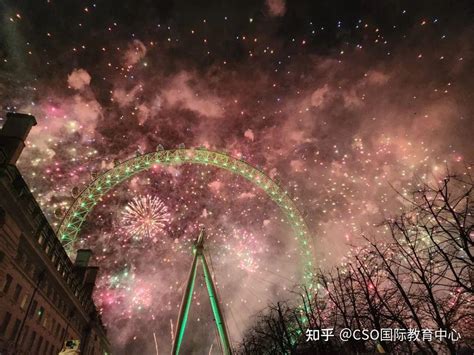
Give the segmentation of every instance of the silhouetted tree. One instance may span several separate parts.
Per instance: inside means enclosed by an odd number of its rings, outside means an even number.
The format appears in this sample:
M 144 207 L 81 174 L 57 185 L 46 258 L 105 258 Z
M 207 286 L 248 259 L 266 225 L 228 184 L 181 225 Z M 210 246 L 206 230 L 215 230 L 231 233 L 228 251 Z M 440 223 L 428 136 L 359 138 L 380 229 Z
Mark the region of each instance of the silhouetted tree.
M 257 323 L 246 333 L 237 353 L 248 354 L 319 354 L 340 353 L 355 354 L 381 352 L 426 354 L 472 352 L 474 334 L 473 293 L 474 264 L 473 197 L 474 185 L 471 176 L 467 173 L 461 176 L 450 175 L 434 184 L 424 184 L 409 197 L 402 195 L 408 206 L 405 212 L 394 218 L 386 219 L 379 229 L 384 232 L 372 238 L 364 236 L 367 245 L 355 249 L 346 262 L 331 270 L 317 270 L 312 289 L 302 287 L 292 303 L 283 302 L 270 306 L 267 311 L 259 315 Z M 325 340 L 306 342 L 306 329 L 320 330 L 334 327 L 335 333 L 342 328 L 380 330 L 385 328 L 412 329 L 441 329 L 462 334 L 458 342 L 450 338 L 423 340 L 421 333 L 417 341 L 402 340 L 381 342 L 354 340 L 341 342 L 337 336 Z

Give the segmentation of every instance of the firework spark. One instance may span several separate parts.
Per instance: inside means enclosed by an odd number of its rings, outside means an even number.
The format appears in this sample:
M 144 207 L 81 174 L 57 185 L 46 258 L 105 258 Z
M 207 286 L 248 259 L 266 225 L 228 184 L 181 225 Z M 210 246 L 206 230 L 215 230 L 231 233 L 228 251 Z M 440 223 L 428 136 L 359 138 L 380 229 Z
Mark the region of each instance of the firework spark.
M 253 273 L 257 271 L 260 266 L 259 264 L 260 260 L 265 253 L 264 243 L 246 230 L 234 229 L 229 237 L 222 236 L 220 241 L 223 242 L 223 254 L 219 255 L 224 259 L 231 258 L 241 270 L 249 273 Z
M 168 208 L 162 200 L 156 196 L 146 195 L 137 197 L 136 197 L 127 205 L 122 213 L 122 220 L 123 228 L 129 236 L 140 239 L 143 238 L 155 238 L 157 234 L 161 233 L 169 222 L 170 214 Z
M 126 2 L 104 0 L 88 7 L 64 6 L 58 1 L 2 1 L 2 11 L 8 15 L 0 28 L 0 99 L 3 109 L 35 114 L 38 123 L 28 137 L 18 166 L 46 215 L 56 229 L 68 207 L 91 177 L 89 172 L 101 172 L 139 154 L 181 146 L 221 150 L 259 166 L 280 184 L 303 212 L 319 256 L 313 261 L 326 267 L 337 265 L 344 254 L 362 242 L 358 235 L 388 233 L 371 228 L 403 206 L 394 188 L 405 196 L 415 187 L 413 181 L 435 178 L 446 165 L 453 171 L 473 161 L 472 137 L 474 101 L 468 99 L 473 87 L 472 22 L 464 2 L 431 2 L 427 7 L 411 1 L 402 6 L 336 6 L 331 10 L 315 1 L 240 2 L 238 7 L 211 2 L 203 8 L 170 1 L 163 6 L 150 7 L 146 1 L 134 1 L 132 16 Z M 300 251 L 277 206 L 265 194 L 242 178 L 206 165 L 157 165 L 112 189 L 97 205 L 80 234 L 77 247 L 92 249 L 100 272 L 93 298 L 101 308 L 114 354 L 156 353 L 152 333 L 155 329 L 161 353 L 170 352 L 169 320 L 177 317 L 199 223 L 205 224 L 209 238 L 205 245 L 215 266 L 218 288 L 226 315 L 233 309 L 228 330 L 236 343 L 264 303 L 288 297 L 281 291 L 300 282 Z M 192 353 L 191 345 L 207 351 L 212 341 L 206 332 L 212 329 L 192 320 L 212 321 L 212 311 L 193 302 L 188 335 L 198 339 L 182 352 Z M 158 195 L 168 206 L 151 222 L 143 223 L 142 206 L 150 203 Z M 205 284 L 194 296 L 207 306 Z

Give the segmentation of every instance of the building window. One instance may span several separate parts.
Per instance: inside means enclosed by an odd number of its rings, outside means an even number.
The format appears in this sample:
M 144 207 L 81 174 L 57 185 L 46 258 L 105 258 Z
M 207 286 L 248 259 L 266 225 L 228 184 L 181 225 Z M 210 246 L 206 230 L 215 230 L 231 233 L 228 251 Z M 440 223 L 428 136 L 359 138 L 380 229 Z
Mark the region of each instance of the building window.
M 28 273 L 30 262 L 27 256 L 25 255 L 21 262 L 21 268 L 22 266 L 24 270 L 27 270 L 27 274 Z
M 47 244 L 45 248 L 45 253 L 48 254 L 51 249 L 49 244 Z
M 20 296 L 22 289 L 22 287 L 18 284 L 17 283 L 13 297 L 13 301 L 16 303 L 18 300 Z
M 20 307 L 20 309 L 25 310 L 29 296 L 28 294 L 24 294 L 21 300 Z
M 37 354 L 39 354 L 42 346 L 43 341 L 43 337 L 41 336 L 40 336 L 37 347 Z
M 42 245 L 45 239 L 43 235 L 44 234 L 40 234 L 38 238 L 38 242 L 41 246 Z
M 20 248 L 17 253 L 16 258 L 17 262 L 21 265 L 23 265 L 23 261 L 25 257 L 25 254 L 24 253 Z
M 26 339 L 28 335 L 29 331 L 29 326 L 25 326 L 23 329 L 23 331 L 21 335 L 20 341 L 19 342 L 20 346 L 23 346 Z
M 43 324 L 42 324 L 44 328 L 47 328 L 48 326 L 49 320 L 49 316 L 47 315 L 45 315 L 43 319 Z
M 29 316 L 31 319 L 34 315 L 36 310 L 37 304 L 38 304 L 36 300 L 33 300 L 33 301 L 30 309 Z
M 32 215 L 35 210 L 35 206 L 34 202 L 30 200 L 27 206 L 28 210 Z
M 33 274 L 33 279 L 39 284 L 41 281 L 42 273 L 43 273 L 41 269 L 37 268 L 37 270 L 36 268 Z
M 30 339 L 29 348 L 32 349 L 36 339 L 36 331 L 34 331 L 33 330 L 32 335 Z
M 26 270 L 29 270 L 27 271 L 30 276 L 34 277 L 36 272 L 36 268 L 34 263 L 32 263 L 30 264 L 26 267 Z
M 7 312 L 6 312 L 1 324 L 0 329 L 0 334 L 3 335 L 4 335 L 8 327 L 9 323 L 11 319 L 11 313 Z
M 43 318 L 44 314 L 44 307 L 41 306 L 38 310 L 37 315 L 37 320 L 39 324 Z
M 2 286 L 2 288 L 1 288 L 4 293 L 7 294 L 11 285 L 12 281 L 12 276 L 9 274 L 7 274 Z
M 45 292 L 47 291 L 48 283 L 48 281 L 47 280 L 43 280 L 43 282 L 41 284 L 41 289 Z
M 16 320 L 11 333 L 10 336 L 10 340 L 14 341 L 16 337 L 21 323 L 20 319 L 16 319 Z
M 27 255 L 23 254 L 20 261 L 20 264 L 23 268 L 27 268 L 28 263 L 28 259 Z

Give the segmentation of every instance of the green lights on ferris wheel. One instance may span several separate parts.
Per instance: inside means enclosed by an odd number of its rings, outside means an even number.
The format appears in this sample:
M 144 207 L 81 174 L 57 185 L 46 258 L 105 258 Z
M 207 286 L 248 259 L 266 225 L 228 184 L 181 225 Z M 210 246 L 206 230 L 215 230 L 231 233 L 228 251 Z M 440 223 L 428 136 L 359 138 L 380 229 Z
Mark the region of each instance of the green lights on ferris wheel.
M 57 231 L 69 252 L 80 231 L 81 227 L 87 216 L 104 194 L 123 181 L 144 170 L 158 165 L 191 164 L 208 165 L 208 163 L 232 173 L 240 175 L 262 189 L 283 211 L 296 236 L 301 245 L 301 254 L 304 258 L 303 263 L 307 269 L 312 255 L 308 249 L 310 234 L 304 221 L 295 204 L 282 188 L 263 172 L 240 159 L 234 158 L 224 153 L 202 149 L 187 149 L 181 148 L 177 150 L 161 150 L 136 156 L 122 163 L 118 163 L 111 169 L 96 178 L 76 199 L 66 214 Z M 88 196 L 88 204 L 83 200 Z M 310 274 L 310 270 L 306 270 L 305 275 Z

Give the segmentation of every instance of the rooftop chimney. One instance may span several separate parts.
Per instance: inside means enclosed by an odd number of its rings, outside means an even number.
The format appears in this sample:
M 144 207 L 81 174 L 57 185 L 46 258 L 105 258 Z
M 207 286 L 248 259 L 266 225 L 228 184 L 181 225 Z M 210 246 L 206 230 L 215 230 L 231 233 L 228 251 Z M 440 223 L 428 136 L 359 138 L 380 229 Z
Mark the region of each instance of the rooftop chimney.
M 0 132 L 0 149 L 3 153 L 5 161 L 2 163 L 15 164 L 25 146 L 25 141 L 32 127 L 37 124 L 35 117 L 31 115 L 19 113 L 7 113 L 6 120 Z
M 74 266 L 79 267 L 88 267 L 89 261 L 92 255 L 92 250 L 90 249 L 79 249 L 77 252 L 75 261 Z
M 88 249 L 80 249 L 77 251 L 76 258 L 74 264 L 73 270 L 83 286 L 84 290 L 86 291 L 87 297 L 91 297 L 94 288 L 97 275 L 98 271 L 98 267 L 94 266 L 89 266 L 89 262 L 92 255 L 92 250 Z
M 84 274 L 83 279 L 83 286 L 89 298 L 92 294 L 94 289 L 97 276 L 99 268 L 97 267 L 87 267 Z

